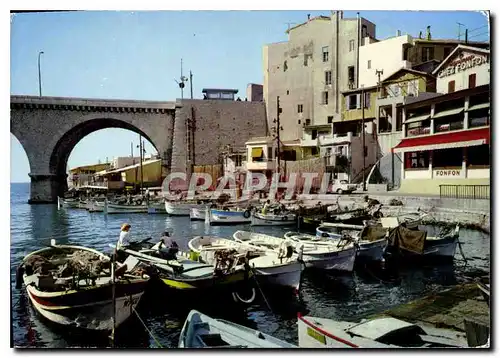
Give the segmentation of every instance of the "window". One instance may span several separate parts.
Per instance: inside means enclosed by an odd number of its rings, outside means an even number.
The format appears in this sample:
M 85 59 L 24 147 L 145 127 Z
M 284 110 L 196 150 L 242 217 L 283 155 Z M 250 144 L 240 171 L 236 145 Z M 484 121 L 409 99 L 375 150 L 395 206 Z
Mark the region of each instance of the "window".
M 332 148 L 328 147 L 327 149 L 326 147 L 326 156 L 329 157 L 331 156 L 332 152 Z
M 369 92 L 365 92 L 364 95 L 364 108 L 370 108 L 370 94 Z
M 431 60 L 434 59 L 434 48 L 432 47 L 423 47 L 422 50 L 422 62 L 426 62 Z
M 364 38 L 368 36 L 367 31 L 367 26 L 363 24 L 361 30 L 361 37 Z
M 314 156 L 318 154 L 318 148 L 316 147 L 312 147 L 311 150 L 311 154 Z
M 427 120 L 416 122 L 411 123 L 407 124 L 407 132 L 406 136 L 408 137 L 422 135 L 431 133 L 430 132 L 430 119 L 427 119 Z
M 329 58 L 329 50 L 328 46 L 326 46 L 322 48 L 323 58 L 323 62 L 328 62 Z
M 490 166 L 490 158 L 491 154 L 489 145 L 485 144 L 484 145 L 468 147 L 466 149 L 467 165 L 468 167 L 481 166 Z
M 434 168 L 460 167 L 462 166 L 463 158 L 463 148 L 451 148 L 449 149 L 434 150 L 433 153 L 432 163 Z
M 451 93 L 455 91 L 455 81 L 453 80 L 451 81 L 449 81 L 448 84 L 448 93 Z
M 303 113 L 303 106 L 302 104 L 298 104 L 297 109 L 297 113 Z
M 357 109 L 358 107 L 358 96 L 357 94 L 353 94 L 346 97 L 346 107 L 348 110 Z
M 468 112 L 469 118 L 469 128 L 473 128 L 478 127 L 490 125 L 490 115 L 489 110 L 488 108 L 484 108 L 482 109 L 470 111 Z
M 289 95 L 289 90 L 288 91 L 287 89 L 286 94 Z
M 267 158 L 268 161 L 271 161 L 273 156 L 273 148 L 271 147 L 266 148 L 268 149 Z
M 284 62 L 283 69 L 283 71 L 286 72 L 288 68 L 286 59 Z
M 263 148 L 261 147 L 254 147 L 252 148 L 251 149 L 251 153 L 252 161 L 255 162 L 259 162 L 263 161 Z
M 348 82 L 353 83 L 354 81 L 355 73 L 354 66 L 349 66 L 348 69 Z
M 428 151 L 424 151 L 422 152 L 406 152 L 405 155 L 405 169 L 415 168 L 422 169 L 428 169 L 429 167 L 429 156 L 430 152 Z
M 331 85 L 332 83 L 332 75 L 331 71 L 325 71 L 325 85 Z
M 311 139 L 313 140 L 317 139 L 318 133 L 318 131 L 316 130 L 312 130 L 311 135 Z
M 308 54 L 304 54 L 304 66 L 306 66 L 307 67 L 309 63 L 309 60 L 312 59 L 312 55 Z
M 301 120 L 299 118 L 298 122 L 299 126 L 301 124 Z
M 333 116 L 328 116 L 327 119 L 327 123 L 329 124 L 333 123 Z
M 328 103 L 328 93 L 329 92 L 326 91 L 322 92 L 322 103 L 323 105 L 327 105 Z
M 355 45 L 353 44 L 355 44 L 354 40 L 350 40 L 349 43 L 349 52 L 350 52 L 354 51 L 355 47 Z
M 469 88 L 475 88 L 476 86 L 476 74 L 474 73 L 475 74 L 470 74 L 469 77 Z
M 364 146 L 364 157 L 367 157 L 368 151 L 368 147 L 366 146 Z
M 367 69 L 371 69 L 371 60 L 368 60 L 367 65 Z

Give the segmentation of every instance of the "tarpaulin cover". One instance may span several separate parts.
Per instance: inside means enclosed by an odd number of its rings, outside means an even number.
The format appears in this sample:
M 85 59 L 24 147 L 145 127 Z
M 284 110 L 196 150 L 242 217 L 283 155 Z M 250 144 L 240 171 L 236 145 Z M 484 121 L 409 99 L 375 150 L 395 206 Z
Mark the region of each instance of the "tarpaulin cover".
M 367 226 L 362 229 L 361 236 L 361 240 L 372 241 L 376 241 L 384 238 L 386 235 L 388 229 L 381 226 Z
M 392 248 L 397 249 L 401 249 L 419 254 L 423 254 L 427 233 L 426 231 L 412 230 L 408 229 L 402 226 L 399 226 L 391 231 L 389 235 L 389 244 Z

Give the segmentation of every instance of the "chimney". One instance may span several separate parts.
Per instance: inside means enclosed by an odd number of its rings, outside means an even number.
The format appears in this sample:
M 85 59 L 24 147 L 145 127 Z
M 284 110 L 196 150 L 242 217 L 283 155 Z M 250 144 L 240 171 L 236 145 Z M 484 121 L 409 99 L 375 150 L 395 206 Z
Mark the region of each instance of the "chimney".
M 431 37 L 430 26 L 427 26 L 427 36 L 426 34 L 427 40 L 431 40 Z
M 343 12 L 341 9 L 340 14 L 340 19 L 343 19 Z
M 307 18 L 309 22 L 310 20 L 310 14 L 307 14 Z
M 401 35 L 401 30 L 397 30 L 397 36 L 400 37 Z
M 419 39 L 422 39 L 422 31 L 420 31 L 419 34 Z

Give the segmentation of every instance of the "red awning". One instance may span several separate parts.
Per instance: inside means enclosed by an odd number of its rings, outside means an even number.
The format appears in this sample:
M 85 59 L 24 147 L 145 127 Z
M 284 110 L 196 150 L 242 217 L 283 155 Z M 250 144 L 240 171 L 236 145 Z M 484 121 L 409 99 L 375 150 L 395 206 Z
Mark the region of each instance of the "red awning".
M 490 132 L 490 128 L 485 128 L 475 129 L 453 132 L 449 132 L 419 137 L 402 139 L 402 141 L 395 147 L 391 150 L 395 152 L 422 151 L 440 149 L 455 148 L 475 146 L 486 144 L 489 144 Z

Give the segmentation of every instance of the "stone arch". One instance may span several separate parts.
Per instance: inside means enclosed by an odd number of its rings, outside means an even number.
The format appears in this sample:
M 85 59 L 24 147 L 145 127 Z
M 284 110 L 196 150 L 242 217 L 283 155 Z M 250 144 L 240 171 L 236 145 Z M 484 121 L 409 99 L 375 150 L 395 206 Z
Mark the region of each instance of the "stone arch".
M 21 139 L 25 138 L 24 137 L 20 135 L 15 133 L 11 130 L 10 132 L 13 137 L 17 140 L 23 150 L 24 154 L 28 161 L 29 170 L 31 170 L 31 159 L 29 153 L 30 153 L 27 149 L 27 144 L 22 141 Z M 30 172 L 26 173 L 29 174 L 29 173 Z
M 139 134 L 151 143 L 159 154 L 161 153 L 159 145 L 143 130 L 123 120 L 106 116 L 100 116 L 88 120 L 73 127 L 61 136 L 53 148 L 50 156 L 49 169 L 51 173 L 55 174 L 59 183 L 58 188 L 58 195 L 61 195 L 67 188 L 66 176 L 67 178 L 66 168 L 69 157 L 74 148 L 83 138 L 92 133 L 103 129 L 114 128 L 126 129 Z

